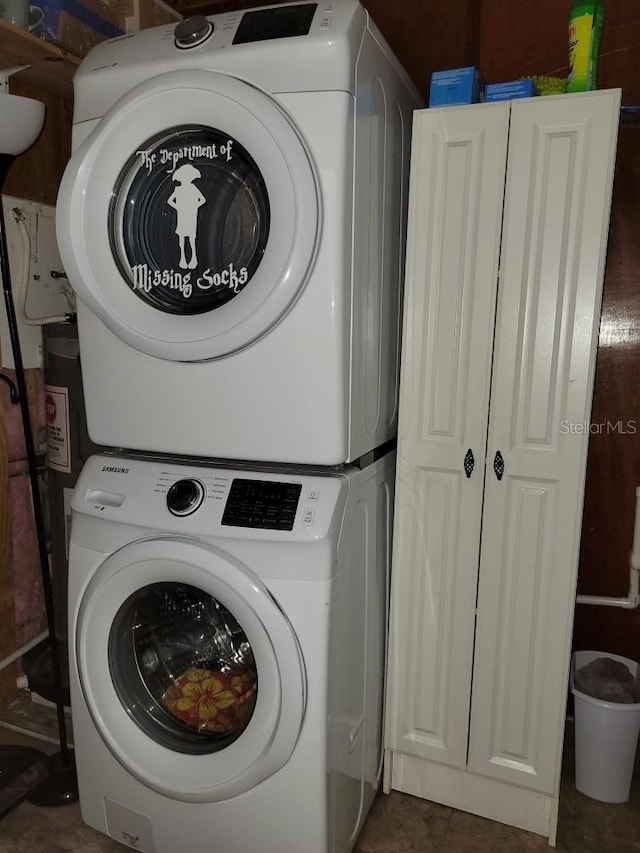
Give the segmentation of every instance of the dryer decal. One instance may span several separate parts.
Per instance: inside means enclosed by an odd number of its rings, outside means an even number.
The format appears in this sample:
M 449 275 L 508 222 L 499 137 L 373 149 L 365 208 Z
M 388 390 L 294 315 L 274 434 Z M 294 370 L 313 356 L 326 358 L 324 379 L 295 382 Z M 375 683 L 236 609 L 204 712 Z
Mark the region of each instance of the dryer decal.
M 214 128 L 200 125 L 190 125 L 171 128 L 149 139 L 134 152 L 120 173 L 113 191 L 109 211 L 109 239 L 116 264 L 127 285 L 145 302 L 162 311 L 179 314 L 199 314 L 219 308 L 237 296 L 249 283 L 260 263 L 266 247 L 270 226 L 270 206 L 265 182 L 253 158 L 238 141 Z

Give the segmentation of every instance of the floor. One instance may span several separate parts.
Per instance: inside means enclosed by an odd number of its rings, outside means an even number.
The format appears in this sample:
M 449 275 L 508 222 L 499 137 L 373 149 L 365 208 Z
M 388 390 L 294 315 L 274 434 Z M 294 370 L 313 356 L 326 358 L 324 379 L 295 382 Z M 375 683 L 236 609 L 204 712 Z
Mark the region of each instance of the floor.
M 353 853 L 490 853 L 532 853 L 549 849 L 544 838 L 436 804 L 392 791 L 390 796 L 378 795 Z M 557 850 L 562 853 L 640 853 L 640 761 L 637 765 L 629 803 L 620 805 L 602 804 L 575 791 L 572 746 L 573 736 L 568 725 L 559 818 Z M 24 802 L 0 820 L 0 853 L 123 853 L 127 848 L 94 831 L 82 823 L 78 803 L 54 808 L 42 808 Z M 34 743 L 31 739 L 2 728 L 0 732 L 0 742 Z M 188 853 L 223 853 L 216 850 L 203 850 L 190 847 Z M 39 741 L 40 748 L 53 749 L 45 742 Z M 304 851 L 282 851 L 282 853 L 304 853 Z

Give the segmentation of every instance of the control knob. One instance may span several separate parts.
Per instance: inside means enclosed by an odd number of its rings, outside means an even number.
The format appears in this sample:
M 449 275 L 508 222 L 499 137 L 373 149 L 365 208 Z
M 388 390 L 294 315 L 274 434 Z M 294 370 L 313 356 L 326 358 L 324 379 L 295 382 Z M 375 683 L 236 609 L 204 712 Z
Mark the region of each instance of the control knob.
M 169 510 L 173 515 L 180 516 L 186 516 L 196 511 L 203 501 L 205 496 L 205 487 L 199 480 L 188 478 L 176 481 L 170 488 L 167 495 L 167 505 Z
M 175 45 L 180 49 L 189 49 L 198 46 L 208 39 L 212 34 L 214 30 L 214 24 L 207 19 L 204 15 L 195 15 L 180 22 L 174 29 Z

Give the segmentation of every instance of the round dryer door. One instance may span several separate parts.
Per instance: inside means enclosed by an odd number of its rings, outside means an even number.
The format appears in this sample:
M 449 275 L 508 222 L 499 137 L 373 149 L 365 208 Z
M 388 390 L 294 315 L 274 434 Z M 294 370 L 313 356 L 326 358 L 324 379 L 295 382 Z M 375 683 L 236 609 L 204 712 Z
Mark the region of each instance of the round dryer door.
M 260 580 L 251 571 L 226 554 L 195 541 L 157 538 L 129 544 L 109 557 L 96 572 L 83 595 L 76 628 L 76 655 L 81 689 L 96 728 L 117 760 L 145 785 L 169 797 L 183 801 L 209 802 L 227 799 L 253 787 L 285 765 L 297 742 L 305 707 L 305 675 L 299 647 L 291 625 Z
M 310 153 L 291 120 L 273 98 L 245 82 L 216 72 L 186 71 L 161 75 L 137 86 L 115 104 L 73 155 L 63 178 L 57 204 L 58 239 L 65 269 L 79 297 L 127 344 L 153 356 L 178 361 L 208 360 L 240 350 L 267 333 L 289 309 L 305 284 L 314 261 L 320 225 L 320 205 L 315 172 Z

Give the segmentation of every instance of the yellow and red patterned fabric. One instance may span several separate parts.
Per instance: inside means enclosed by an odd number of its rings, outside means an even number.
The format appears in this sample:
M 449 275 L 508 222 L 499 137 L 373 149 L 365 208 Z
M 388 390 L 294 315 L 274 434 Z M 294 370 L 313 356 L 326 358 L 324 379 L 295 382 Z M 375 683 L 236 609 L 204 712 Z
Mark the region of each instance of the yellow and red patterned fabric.
M 232 671 L 225 673 L 202 668 L 190 667 L 172 683 L 162 696 L 163 705 L 178 719 L 192 728 L 202 732 L 226 735 L 243 729 L 251 716 L 256 701 L 257 683 L 256 674 L 249 670 Z

